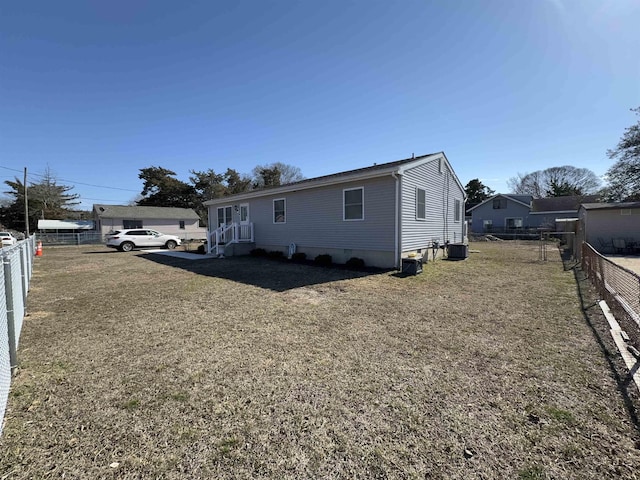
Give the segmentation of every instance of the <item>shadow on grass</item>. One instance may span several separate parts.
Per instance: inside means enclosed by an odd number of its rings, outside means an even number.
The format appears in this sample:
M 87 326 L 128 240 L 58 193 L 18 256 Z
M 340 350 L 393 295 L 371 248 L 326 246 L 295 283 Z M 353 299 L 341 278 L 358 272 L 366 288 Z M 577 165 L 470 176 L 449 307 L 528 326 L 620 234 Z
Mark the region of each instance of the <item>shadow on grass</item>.
M 329 267 L 323 267 L 277 260 L 244 256 L 221 258 L 214 258 L 195 261 L 154 253 L 147 253 L 138 257 L 157 263 L 177 268 L 201 275 L 229 280 L 279 292 L 285 291 L 297 288 L 343 280 L 359 278 L 388 272 L 388 270 L 376 269 L 350 270 L 339 266 Z
M 566 270 L 572 270 L 574 275 L 584 320 L 594 336 L 609 366 L 630 418 L 634 425 L 637 435 L 640 435 L 640 422 L 637 410 L 631 392 L 636 392 L 637 388 L 632 377 L 640 365 L 637 362 L 630 373 L 624 365 L 620 363 L 619 353 L 609 333 L 608 325 L 599 308 L 598 300 L 593 301 L 589 293 L 589 281 L 580 268 L 580 264 L 572 260 L 570 256 L 561 251 Z M 640 449 L 640 441 L 636 441 L 636 446 Z

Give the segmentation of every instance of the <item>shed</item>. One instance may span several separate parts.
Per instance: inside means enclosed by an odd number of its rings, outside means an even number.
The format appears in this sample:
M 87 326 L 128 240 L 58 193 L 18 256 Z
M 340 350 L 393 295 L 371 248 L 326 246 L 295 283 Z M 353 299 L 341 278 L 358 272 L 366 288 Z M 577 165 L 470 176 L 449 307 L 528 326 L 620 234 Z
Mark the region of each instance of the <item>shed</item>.
M 578 236 L 579 240 L 590 244 L 601 253 L 613 253 L 619 250 L 633 252 L 633 246 L 640 244 L 640 202 L 621 202 L 619 203 L 588 203 L 582 204 L 579 210 Z M 614 243 L 619 246 L 614 248 Z

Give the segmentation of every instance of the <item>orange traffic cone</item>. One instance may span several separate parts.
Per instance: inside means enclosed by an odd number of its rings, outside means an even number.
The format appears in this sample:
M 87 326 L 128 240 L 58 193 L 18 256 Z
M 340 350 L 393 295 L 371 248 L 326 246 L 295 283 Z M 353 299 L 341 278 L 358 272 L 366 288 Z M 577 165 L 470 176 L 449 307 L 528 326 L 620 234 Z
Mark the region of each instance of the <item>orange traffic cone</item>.
M 42 242 L 40 241 L 38 241 L 35 255 L 37 256 L 41 256 L 43 255 Z

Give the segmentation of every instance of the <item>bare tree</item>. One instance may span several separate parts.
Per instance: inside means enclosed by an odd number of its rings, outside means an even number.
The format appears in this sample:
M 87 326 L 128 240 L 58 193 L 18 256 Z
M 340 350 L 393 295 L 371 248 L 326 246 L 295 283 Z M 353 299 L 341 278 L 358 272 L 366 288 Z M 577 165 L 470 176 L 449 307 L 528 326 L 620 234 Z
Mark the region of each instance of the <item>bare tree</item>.
M 600 179 L 590 170 L 585 168 L 581 168 L 565 165 L 566 166 L 552 167 L 546 169 L 524 174 L 519 173 L 516 177 L 510 178 L 507 183 L 512 193 L 532 195 L 535 198 L 540 198 L 557 196 L 578 195 L 584 195 L 595 193 L 601 185 Z

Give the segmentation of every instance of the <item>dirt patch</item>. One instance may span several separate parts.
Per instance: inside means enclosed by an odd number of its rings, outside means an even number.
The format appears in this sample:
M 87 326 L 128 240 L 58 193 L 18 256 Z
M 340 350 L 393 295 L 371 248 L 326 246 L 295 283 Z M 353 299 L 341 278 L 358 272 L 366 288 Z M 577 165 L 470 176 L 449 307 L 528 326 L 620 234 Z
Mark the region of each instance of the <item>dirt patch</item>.
M 353 272 L 248 258 L 191 261 L 140 252 L 122 253 L 100 248 L 56 248 L 38 260 L 28 306 L 32 319 L 25 323 L 19 349 L 20 368 L 13 382 L 0 451 L 0 476 L 11 478 L 221 478 L 364 478 L 573 478 L 577 479 L 636 478 L 640 462 L 635 412 L 637 397 L 625 378 L 603 321 L 592 308 L 592 293 L 577 285 L 572 271 L 564 269 L 557 252 L 550 250 L 548 262 L 539 262 L 537 243 L 486 242 L 473 245 L 471 256 L 463 262 L 430 261 L 419 276 L 400 278 L 391 273 Z

